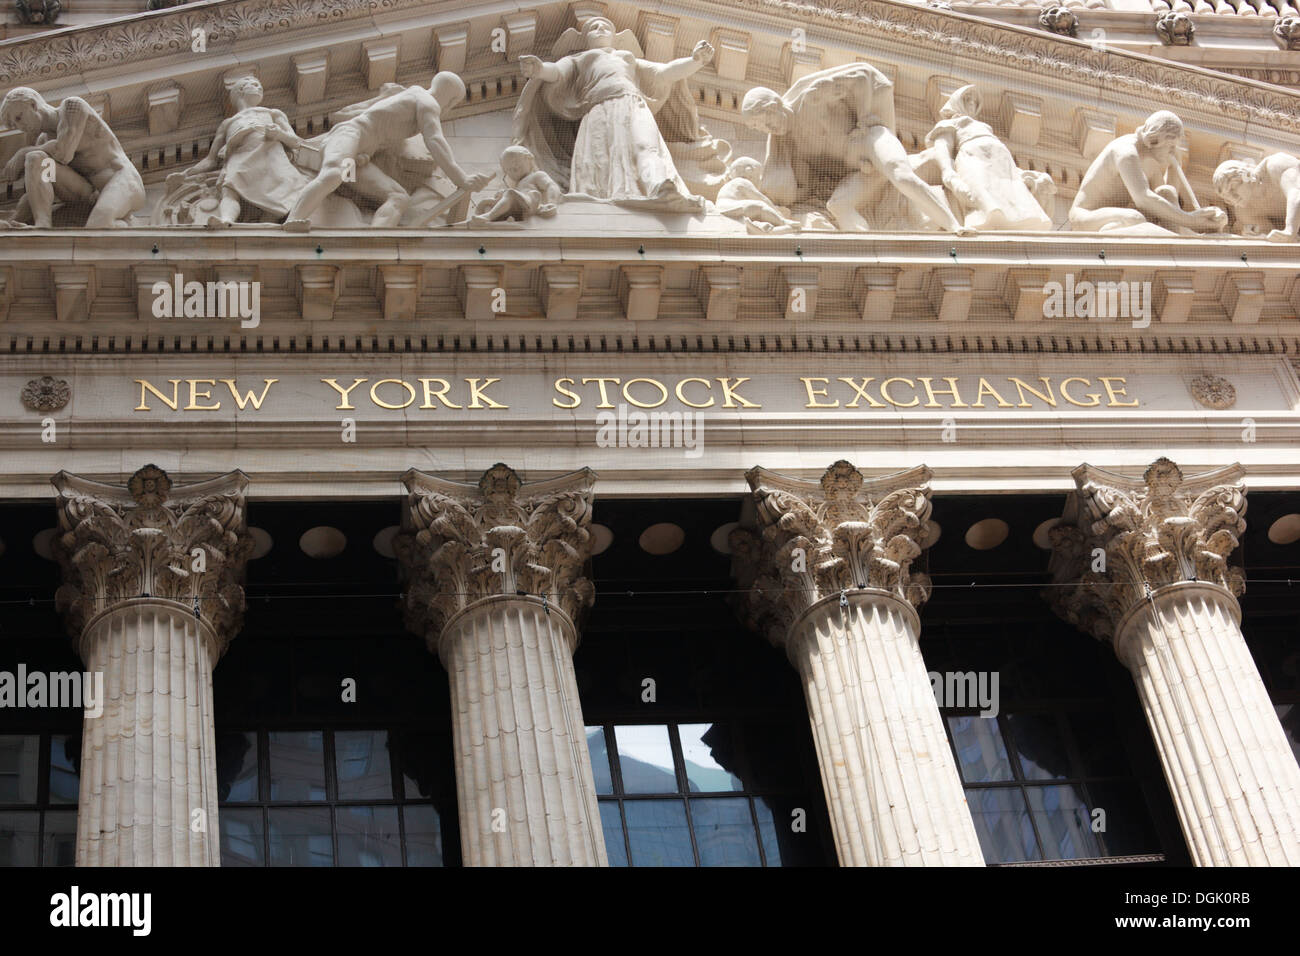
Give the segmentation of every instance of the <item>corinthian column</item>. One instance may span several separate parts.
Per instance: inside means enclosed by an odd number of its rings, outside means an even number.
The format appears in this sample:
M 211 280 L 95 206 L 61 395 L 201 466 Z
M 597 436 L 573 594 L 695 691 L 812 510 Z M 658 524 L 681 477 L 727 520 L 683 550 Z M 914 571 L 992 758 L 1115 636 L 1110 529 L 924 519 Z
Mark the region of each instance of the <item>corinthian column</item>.
M 252 543 L 246 532 L 244 475 L 240 472 L 174 490 L 166 473 L 151 464 L 136 472 L 125 489 L 60 472 L 55 478 L 60 532 L 55 549 L 65 578 L 55 598 L 88 671 L 103 674 L 105 698 L 102 715 L 84 717 L 76 859 L 77 866 L 216 866 L 220 864 L 212 684 L 212 669 L 239 626 L 245 600 L 240 582 Z
M 743 530 L 732 533 L 733 571 L 745 592 L 740 600 L 749 623 L 786 651 L 802 679 L 840 863 L 844 865 L 984 865 L 978 839 L 918 645 L 919 621 L 916 609 L 929 595 L 929 577 L 909 571 L 928 533 L 930 471 L 923 467 L 868 482 L 849 462 L 838 461 L 816 482 L 794 480 L 757 468 L 746 474 L 756 499 L 760 536 Z
M 1193 860 L 1196 865 L 1300 865 L 1300 771 L 1242 634 L 1237 596 L 1245 591 L 1242 572 L 1226 563 L 1245 529 L 1243 469 L 1237 465 L 1185 479 L 1174 463 L 1161 457 L 1137 480 L 1083 465 L 1073 471 L 1078 490 L 1070 496 L 1061 523 L 1052 530 L 1054 585 L 1047 594 L 1058 613 L 1090 634 L 1112 643 L 1120 660 L 1132 671 Z
M 411 470 L 403 477 L 408 496 L 395 546 L 408 574 L 405 608 L 408 626 L 423 637 L 449 672 L 461 837 L 466 866 L 607 865 L 572 656 L 579 639 L 575 618 L 593 599 L 592 582 L 581 574 L 589 555 L 593 473 L 588 468 L 553 480 L 523 484 L 512 469 L 497 463 L 474 486 L 450 482 Z

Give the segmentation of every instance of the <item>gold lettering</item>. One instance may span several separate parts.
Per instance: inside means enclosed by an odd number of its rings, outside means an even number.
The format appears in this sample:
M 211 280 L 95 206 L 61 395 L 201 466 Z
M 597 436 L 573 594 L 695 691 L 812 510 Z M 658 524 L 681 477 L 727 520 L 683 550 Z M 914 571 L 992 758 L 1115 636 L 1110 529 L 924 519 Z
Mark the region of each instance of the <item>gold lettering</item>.
M 648 378 L 636 378 L 627 381 L 622 387 L 622 393 L 627 402 L 639 408 L 657 408 L 666 403 L 668 396 L 666 387 L 656 380 Z M 639 382 L 644 382 L 654 385 L 660 392 L 661 396 L 658 402 L 651 404 L 639 402 L 631 396 L 629 390 L 632 385 Z
M 598 383 L 601 396 L 601 402 L 595 407 L 611 409 L 615 407 L 608 399 L 606 387 L 606 382 L 611 382 L 617 385 L 621 380 L 618 378 L 611 378 L 585 377 L 581 380 L 583 385 L 594 381 Z
M 1085 396 L 1093 400 L 1090 402 L 1082 402 L 1075 399 L 1069 394 L 1067 387 L 1071 382 L 1078 382 L 1082 383 L 1086 386 L 1091 386 L 1091 381 L 1085 378 L 1071 377 L 1062 381 L 1060 385 L 1060 391 L 1063 398 L 1068 402 L 1076 406 L 1083 407 L 1092 407 L 1100 404 L 1100 397 L 1099 393 L 1089 393 Z
M 1040 380 L 1046 389 L 1046 395 L 1017 377 L 1009 377 L 1008 380 L 1016 385 L 1019 398 L 1019 407 L 1026 408 L 1032 407 L 1032 403 L 1025 398 L 1025 392 L 1027 391 L 1052 407 L 1057 407 L 1057 402 L 1052 390 L 1050 377 L 1040 376 Z
M 428 409 L 435 408 L 432 399 L 436 396 L 446 408 L 460 409 L 460 406 L 449 401 L 446 395 L 451 386 L 447 380 L 439 378 L 419 378 L 423 388 L 424 401 L 420 409 Z M 441 388 L 435 390 L 431 389 L 431 383 L 438 382 Z
M 499 404 L 482 391 L 502 379 L 496 378 L 487 378 L 482 386 L 478 385 L 479 378 L 465 378 L 470 387 L 472 403 L 467 407 L 472 409 L 481 408 L 506 409 L 507 405 Z M 486 400 L 487 406 L 481 403 Z
M 928 400 L 924 407 L 930 408 L 943 407 L 957 408 L 969 407 L 961 398 L 957 389 L 957 377 L 945 377 L 944 381 L 949 382 L 949 388 L 936 390 L 931 386 L 932 379 L 928 377 L 922 377 L 918 379 L 923 383 L 928 395 Z M 956 400 L 947 407 L 936 401 L 936 391 L 941 394 L 948 394 Z
M 845 407 L 852 408 L 857 408 L 860 399 L 865 398 L 868 402 L 870 407 L 881 408 L 888 407 L 883 403 L 879 402 L 866 392 L 867 387 L 875 378 L 869 377 L 863 379 L 859 386 L 852 377 L 840 377 L 839 380 L 847 384 L 855 390 L 856 394 L 852 402 L 846 404 Z
M 998 407 L 1013 407 L 1011 403 L 1005 401 L 984 377 L 980 377 L 977 395 L 977 400 L 973 407 L 984 408 L 983 399 L 986 392 L 997 400 Z
M 146 380 L 133 380 L 142 387 L 140 403 L 134 410 L 139 411 L 150 411 L 146 398 L 146 390 L 153 393 L 158 399 L 167 405 L 173 410 L 178 410 L 179 406 L 178 388 L 181 380 L 168 380 L 173 386 L 172 396 L 170 400 Z
M 356 378 L 352 385 L 345 389 L 340 386 L 335 379 L 321 379 L 322 382 L 328 384 L 340 393 L 341 399 L 340 403 L 335 408 L 339 410 L 346 410 L 355 409 L 354 405 L 350 404 L 348 396 L 352 390 L 367 380 L 366 378 Z
M 1108 395 L 1108 407 L 1134 407 L 1139 405 L 1138 399 L 1130 402 L 1119 402 L 1116 395 L 1127 395 L 1125 387 L 1113 387 L 1110 382 L 1117 382 L 1126 383 L 1125 377 L 1099 377 L 1099 381 L 1103 383 Z
M 210 390 L 198 391 L 197 385 L 202 384 L 215 386 L 217 380 L 203 379 L 188 379 L 190 400 L 189 404 L 185 406 L 184 410 L 218 410 L 222 407 L 219 401 L 212 405 L 197 405 L 198 398 L 208 399 L 212 398 Z
M 826 388 L 814 389 L 812 383 L 816 381 L 828 386 L 829 378 L 821 377 L 800 377 L 807 391 L 808 401 L 805 408 L 829 408 L 838 407 L 840 403 L 838 399 L 831 403 L 820 403 L 815 400 L 819 397 L 829 397 Z
M 272 384 L 278 381 L 278 379 L 264 379 L 265 385 L 260 397 L 251 390 L 242 395 L 236 388 L 236 381 L 232 379 L 226 379 L 220 381 L 227 386 L 239 409 L 244 410 L 250 401 L 255 410 L 260 410 Z
M 578 407 L 581 403 L 581 397 L 576 393 L 565 387 L 561 383 L 575 384 L 574 378 L 564 377 L 556 380 L 554 384 L 555 390 L 560 393 L 573 400 L 571 404 L 565 405 L 553 398 L 552 403 L 555 407 L 563 409 L 570 409 Z
M 415 390 L 409 383 L 398 379 L 383 379 L 375 382 L 370 389 L 370 397 L 377 406 L 387 409 L 403 409 L 410 405 L 415 399 Z M 400 405 L 387 403 L 378 397 L 377 390 L 382 384 L 399 384 L 408 394 L 407 400 Z
M 750 408 L 761 408 L 761 404 L 750 402 L 742 396 L 735 394 L 733 390 L 750 379 L 746 377 L 735 378 L 733 386 L 731 378 L 717 378 L 724 392 L 726 402 L 720 407 L 729 408 L 745 407 Z M 740 402 L 738 406 L 733 399 Z
M 898 407 L 912 407 L 919 404 L 919 398 L 914 396 L 913 400 L 909 403 L 901 403 L 892 398 L 889 389 L 890 385 L 896 382 L 902 382 L 915 389 L 915 384 L 911 379 L 901 378 L 891 378 L 882 382 L 880 390 L 883 398 L 889 403 Z
M 707 403 L 699 404 L 690 401 L 683 395 L 683 386 L 687 383 L 692 382 L 696 382 L 704 384 L 707 390 L 711 390 L 711 384 L 708 380 L 700 378 L 686 378 L 678 381 L 675 387 L 675 394 L 679 401 L 688 406 L 694 408 L 704 408 L 711 407 L 714 403 L 714 399 L 711 395 Z

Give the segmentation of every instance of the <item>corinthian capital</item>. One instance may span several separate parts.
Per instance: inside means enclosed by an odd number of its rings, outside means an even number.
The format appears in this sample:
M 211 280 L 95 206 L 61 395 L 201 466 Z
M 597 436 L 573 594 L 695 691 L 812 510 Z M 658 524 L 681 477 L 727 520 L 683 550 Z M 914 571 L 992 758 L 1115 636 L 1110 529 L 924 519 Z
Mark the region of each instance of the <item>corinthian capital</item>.
M 55 596 L 72 637 L 79 639 L 91 618 L 121 602 L 138 598 L 166 599 L 194 609 L 195 616 L 208 624 L 221 645 L 215 649 L 218 656 L 238 628 L 244 607 L 243 574 L 253 543 L 246 529 L 245 491 L 249 481 L 239 470 L 204 482 L 173 488 L 166 471 L 148 464 L 133 475 L 125 488 L 61 472 L 52 479 L 57 495 L 60 534 L 54 548 L 63 572 L 63 582 Z
M 732 536 L 733 574 L 744 589 L 742 613 L 751 627 L 765 631 L 775 644 L 783 643 L 793 622 L 814 603 L 837 592 L 868 588 L 886 591 L 917 607 L 929 597 L 929 576 L 911 571 L 911 562 L 921 554 L 930 527 L 929 469 L 923 466 L 878 479 L 866 479 L 850 462 L 839 461 L 832 465 L 818 482 L 793 479 L 756 467 L 746 474 L 757 505 L 758 534 L 739 529 Z
M 487 470 L 475 485 L 447 481 L 411 469 L 403 478 L 408 494 L 402 517 L 403 530 L 393 544 L 409 575 L 404 604 L 409 628 L 424 635 L 434 650 L 444 625 L 453 614 L 486 597 L 525 594 L 540 596 L 573 619 L 594 599 L 592 583 L 581 574 L 591 549 L 590 524 L 595 474 L 588 468 L 549 480 L 523 484 L 513 469 L 499 463 Z
M 1219 586 L 1235 596 L 1245 592 L 1242 571 L 1226 562 L 1245 530 L 1246 494 L 1240 464 L 1186 478 L 1172 461 L 1162 457 L 1149 466 L 1141 479 L 1130 478 L 1084 464 L 1072 472 L 1078 489 L 1068 498 L 1061 522 L 1050 531 L 1054 551 L 1050 564 L 1054 586 L 1048 589 L 1047 598 L 1061 616 L 1097 638 L 1112 639 L 1119 620 L 1150 593 L 1174 583 L 1195 581 Z

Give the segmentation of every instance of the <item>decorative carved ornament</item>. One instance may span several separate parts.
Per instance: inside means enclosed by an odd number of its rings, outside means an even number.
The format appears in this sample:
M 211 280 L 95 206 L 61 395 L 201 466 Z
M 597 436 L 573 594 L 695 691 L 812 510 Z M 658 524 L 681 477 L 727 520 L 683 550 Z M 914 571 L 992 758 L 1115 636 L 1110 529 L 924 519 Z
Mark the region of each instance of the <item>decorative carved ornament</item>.
M 1184 12 L 1166 11 L 1157 18 L 1156 27 L 1156 33 L 1164 44 L 1175 46 L 1187 46 L 1191 44 L 1195 33 L 1195 25 L 1190 16 Z
M 928 575 L 910 570 L 912 562 L 921 554 L 931 511 L 928 484 L 931 472 L 924 466 L 870 481 L 847 460 L 833 464 L 818 482 L 796 480 L 756 467 L 747 473 L 757 506 L 758 533 L 740 528 L 732 532 L 733 574 L 742 589 L 739 611 L 748 626 L 765 633 L 774 644 L 783 646 L 796 619 L 817 601 L 843 591 L 865 588 L 885 590 L 917 607 L 928 599 L 931 587 Z
M 1111 641 L 1120 619 L 1155 589 L 1181 582 L 1196 581 L 1217 585 L 1237 596 L 1244 592 L 1243 571 L 1226 563 L 1245 530 L 1246 499 L 1240 464 L 1185 479 L 1178 467 L 1167 458 L 1159 458 L 1139 481 L 1084 464 L 1072 472 L 1078 489 L 1069 497 L 1061 522 L 1051 529 L 1053 586 L 1044 595 L 1057 613 L 1080 629 L 1100 639 Z
M 408 628 L 424 636 L 431 650 L 436 650 L 444 625 L 456 612 L 491 596 L 524 594 L 541 597 L 574 620 L 595 599 L 592 583 L 582 573 L 591 551 L 590 525 L 595 473 L 586 468 L 551 480 L 524 484 L 514 470 L 499 462 L 487 470 L 476 485 L 451 482 L 412 470 L 402 478 L 408 494 L 402 518 L 404 530 L 394 538 L 394 548 L 408 577 L 403 598 Z
M 1205 374 L 1193 378 L 1189 386 L 1191 393 L 1199 403 L 1209 408 L 1219 410 L 1229 409 L 1235 405 L 1237 396 L 1234 386 L 1225 378 L 1209 374 Z
M 1039 24 L 1043 29 L 1055 34 L 1072 38 L 1077 37 L 1078 29 L 1078 20 L 1074 12 L 1065 6 L 1056 5 L 1042 8 L 1039 17 Z
M 817 4 L 777 0 L 734 0 L 736 4 L 786 19 L 829 21 L 841 30 L 848 28 L 944 49 L 960 59 L 996 63 L 1017 71 L 1032 69 L 1092 87 L 1125 90 L 1166 106 L 1182 104 L 1203 110 L 1251 118 L 1276 128 L 1300 130 L 1300 102 L 1295 94 L 1235 83 L 1218 76 L 1112 50 L 1093 50 L 1082 44 L 1062 44 L 1055 38 L 946 11 L 876 0 L 822 0 Z M 115 64 L 137 63 L 190 50 L 193 28 L 205 29 L 210 47 L 317 25 L 368 19 L 376 13 L 393 13 L 429 6 L 429 0 L 236 0 L 218 5 L 184 6 L 148 17 L 15 40 L 0 56 L 0 87 L 89 73 Z
M 244 607 L 243 574 L 254 544 L 246 528 L 245 491 L 248 479 L 238 471 L 207 481 L 174 489 L 166 471 L 149 464 L 134 473 L 125 489 L 61 472 L 55 478 L 60 535 L 55 538 L 55 555 L 63 570 L 63 581 L 54 598 L 74 639 L 80 640 L 87 621 L 124 600 L 145 597 L 171 600 L 195 609 L 196 617 L 208 624 L 218 639 L 217 657 L 238 630 Z
M 50 376 L 44 376 L 40 378 L 28 381 L 21 392 L 21 400 L 28 409 L 41 412 L 58 411 L 67 405 L 72 395 L 68 381 Z
M 62 9 L 62 0 L 15 0 L 14 7 L 20 19 L 26 24 L 52 26 L 56 24 Z
M 1300 50 L 1300 17 L 1293 16 L 1279 17 L 1274 26 L 1274 36 L 1284 49 L 1291 50 Z

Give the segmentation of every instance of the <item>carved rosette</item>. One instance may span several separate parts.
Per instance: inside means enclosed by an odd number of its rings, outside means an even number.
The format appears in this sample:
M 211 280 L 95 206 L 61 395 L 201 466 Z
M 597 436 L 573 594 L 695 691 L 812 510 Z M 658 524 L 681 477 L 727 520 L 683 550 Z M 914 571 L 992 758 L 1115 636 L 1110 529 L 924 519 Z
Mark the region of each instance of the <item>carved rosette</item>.
M 1215 585 L 1236 596 L 1245 592 L 1242 570 L 1228 565 L 1227 558 L 1237 547 L 1245 528 L 1246 495 L 1239 464 L 1186 479 L 1167 457 L 1153 463 L 1139 481 L 1084 464 L 1072 472 L 1078 489 L 1069 499 L 1061 522 L 1051 530 L 1053 584 L 1044 595 L 1059 615 L 1098 639 L 1113 640 L 1119 621 L 1152 592 L 1169 585 L 1193 581 Z
M 514 470 L 499 462 L 487 470 L 476 485 L 455 483 L 411 470 L 403 478 L 408 494 L 402 518 L 403 530 L 394 540 L 394 548 L 407 573 L 404 604 L 408 628 L 425 636 L 431 650 L 436 650 L 444 625 L 454 614 L 485 598 L 506 595 L 531 595 L 542 598 L 576 622 L 581 611 L 594 601 L 593 583 L 582 573 L 591 551 L 590 525 L 595 473 L 586 468 L 555 479 L 524 484 Z
M 52 376 L 43 376 L 39 378 L 28 381 L 21 392 L 21 400 L 28 409 L 41 412 L 58 411 L 66 406 L 71 396 L 70 386 L 66 380 L 57 379 Z
M 1209 374 L 1205 374 L 1196 377 L 1191 380 L 1189 387 L 1193 396 L 1200 404 L 1211 409 L 1222 410 L 1229 409 L 1235 405 L 1237 396 L 1234 386 L 1225 378 Z
M 796 480 L 756 467 L 746 474 L 757 505 L 758 533 L 739 528 L 732 533 L 733 574 L 742 589 L 739 611 L 748 626 L 764 632 L 775 645 L 783 646 L 794 622 L 818 601 L 842 591 L 870 588 L 886 591 L 918 608 L 930 595 L 929 575 L 911 570 L 911 564 L 921 553 L 931 511 L 928 484 L 931 472 L 925 466 L 869 481 L 850 463 L 838 460 L 818 482 Z
M 125 489 L 61 472 L 55 478 L 60 535 L 55 538 L 55 554 L 63 570 L 63 582 L 56 594 L 56 607 L 64 614 L 69 632 L 79 642 L 90 619 L 121 602 L 138 598 L 166 599 L 187 606 L 210 627 L 219 644 L 213 656 L 218 658 L 240 626 L 244 606 L 243 575 L 254 544 L 247 532 L 245 498 L 247 479 L 239 470 L 211 480 L 173 489 L 167 473 L 152 464 L 134 473 Z

